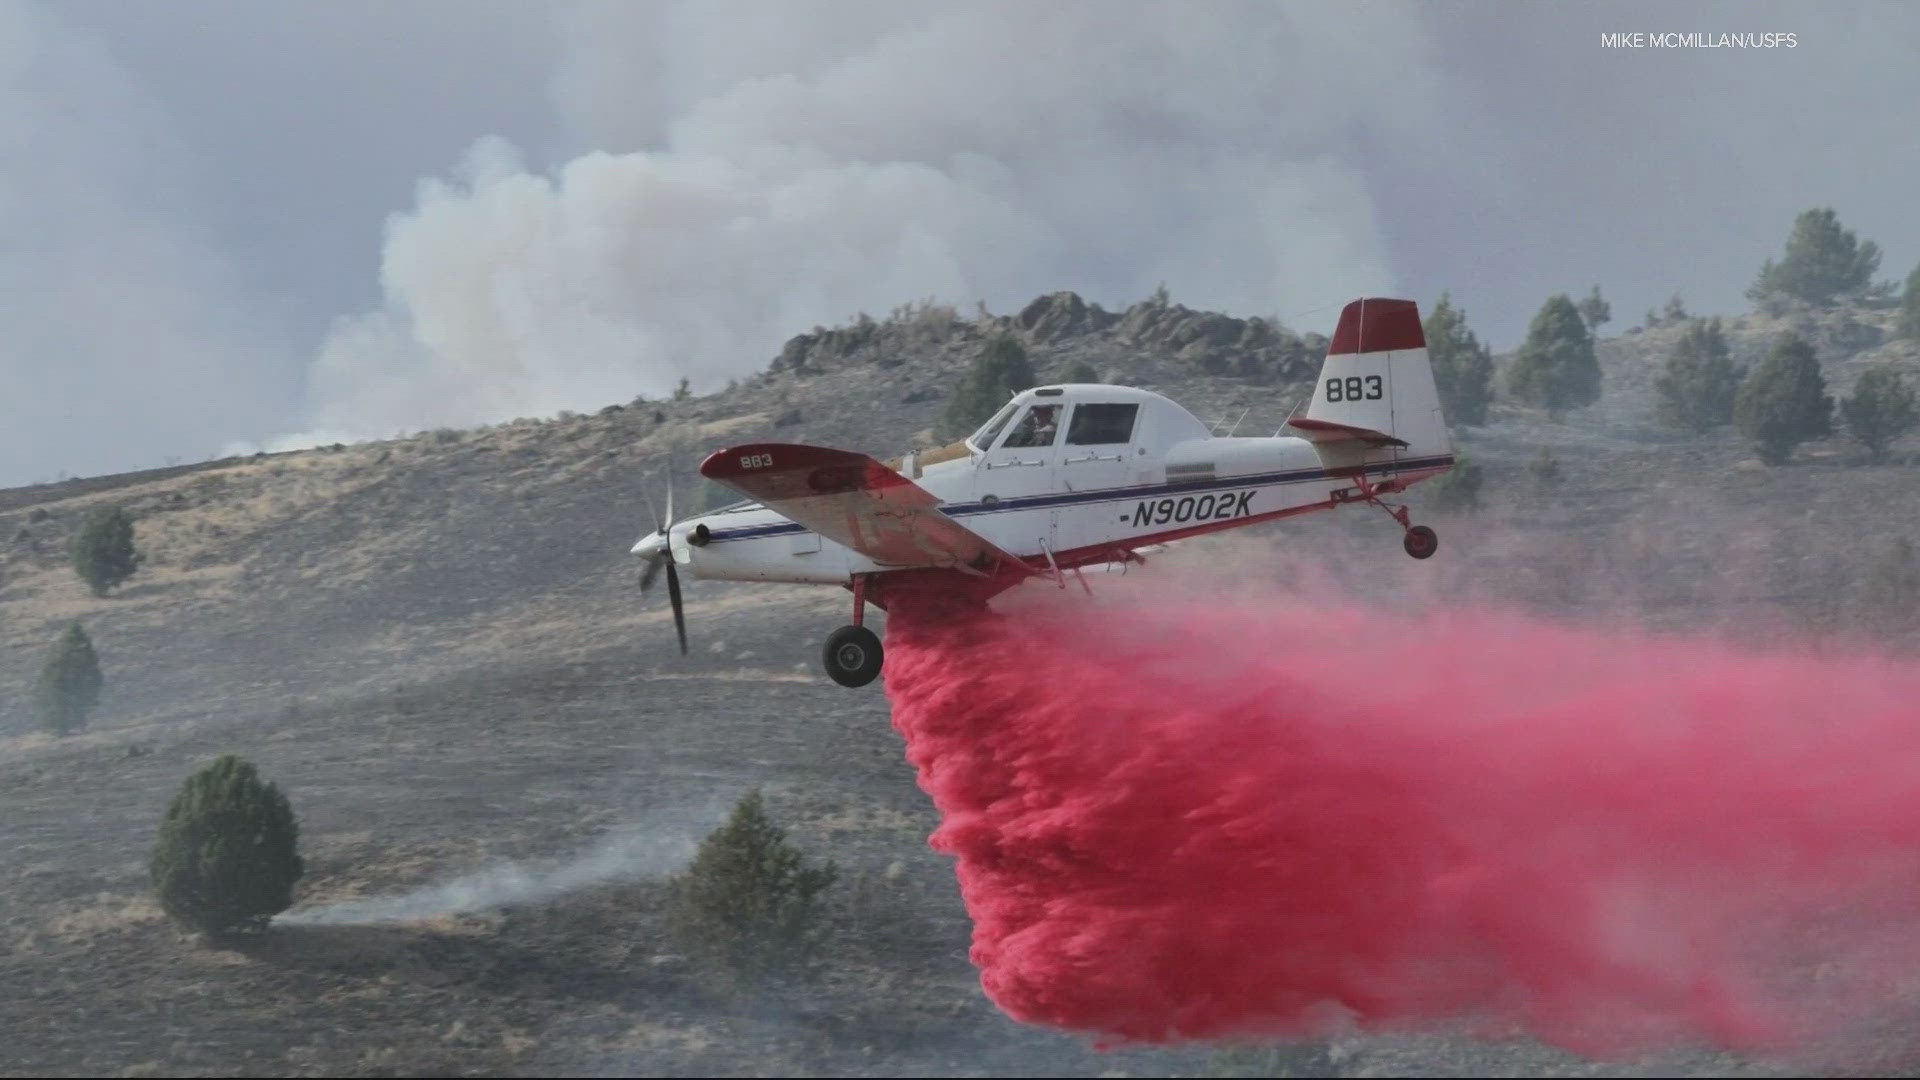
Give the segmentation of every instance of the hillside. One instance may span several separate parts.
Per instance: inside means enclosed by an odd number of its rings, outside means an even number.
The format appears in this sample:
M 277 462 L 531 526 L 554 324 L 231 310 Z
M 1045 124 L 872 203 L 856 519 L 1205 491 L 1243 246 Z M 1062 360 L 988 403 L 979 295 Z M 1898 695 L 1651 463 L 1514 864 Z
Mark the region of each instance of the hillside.
M 795 337 L 763 373 L 710 397 L 612 404 L 595 413 L 0 491 L 0 858 L 8 871 L 0 943 L 10 980 L 0 1010 L 7 1073 L 979 1073 L 1196 1072 L 1208 1064 L 1205 1049 L 1096 1052 L 1078 1039 L 1013 1025 L 983 1001 L 965 954 L 969 931 L 947 864 L 924 846 L 934 816 L 904 763 L 879 686 L 850 693 L 818 672 L 818 641 L 845 618 L 843 593 L 693 583 L 688 602 L 693 655 L 677 657 L 663 598 L 639 596 L 628 548 L 671 478 L 683 505 L 702 497 L 691 470 L 714 447 L 771 438 L 888 454 L 930 443 L 949 390 L 988 337 L 1005 332 L 1024 340 L 1042 379 L 1083 360 L 1111 381 L 1152 387 L 1245 434 L 1277 431 L 1315 373 L 1325 338 L 1153 299 L 1112 313 L 1057 292 L 1012 315 L 967 317 L 931 304 Z M 1581 618 L 1624 619 L 1775 643 L 1811 629 L 1844 640 L 1864 632 L 1869 567 L 1920 515 L 1911 441 L 1880 467 L 1842 437 L 1801 447 L 1788 467 L 1765 468 L 1730 430 L 1695 439 L 1655 425 L 1651 382 L 1681 328 L 1658 324 L 1603 341 L 1604 398 L 1562 422 L 1504 403 L 1461 443 L 1488 476 L 1480 513 L 1438 513 L 1428 491 L 1413 501 L 1443 539 L 1413 602 L 1499 601 Z M 659 940 L 658 881 L 680 854 L 655 856 L 641 881 L 588 888 L 547 903 L 442 915 L 421 924 L 283 926 L 249 954 L 208 951 L 178 938 L 146 898 L 144 858 L 162 807 L 188 770 L 223 750 L 247 754 L 287 790 L 301 819 L 310 868 L 300 907 L 404 891 L 515 860 L 541 867 L 625 836 L 679 854 L 756 784 L 802 846 L 838 861 L 852 880 L 835 907 L 836 947 L 821 987 L 741 1003 L 710 995 Z M 1879 362 L 1920 375 L 1920 348 L 1890 339 L 1891 310 L 1862 308 L 1728 320 L 1737 359 L 1754 359 L 1788 328 L 1816 342 L 1833 393 Z M 1358 592 L 1382 594 L 1409 581 L 1391 525 L 1358 510 L 1261 528 L 1251 545 L 1312 550 Z M 102 712 L 83 734 L 59 740 L 31 730 L 27 694 L 48 642 L 76 617 L 93 635 L 109 680 Z M 1346 1070 L 1619 1072 L 1532 1046 L 1429 1039 L 1344 1041 L 1336 1050 Z M 109 503 L 133 514 L 146 565 L 116 596 L 92 598 L 65 562 L 71 531 L 91 508 Z M 1560 463 L 1556 480 L 1531 470 L 1544 449 Z M 1724 1072 L 1735 1063 L 1691 1058 L 1683 1067 Z M 1167 560 L 1206 558 L 1200 543 Z

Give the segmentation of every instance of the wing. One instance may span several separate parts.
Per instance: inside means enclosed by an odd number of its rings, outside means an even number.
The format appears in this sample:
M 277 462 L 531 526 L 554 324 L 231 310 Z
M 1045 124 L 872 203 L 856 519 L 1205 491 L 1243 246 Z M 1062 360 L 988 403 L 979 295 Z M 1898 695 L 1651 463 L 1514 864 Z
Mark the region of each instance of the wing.
M 793 444 L 749 444 L 714 452 L 700 466 L 702 475 L 723 484 L 814 531 L 892 568 L 951 567 L 985 575 L 1001 565 L 1028 574 L 1026 564 L 937 510 L 941 500 L 887 466 L 861 453 Z

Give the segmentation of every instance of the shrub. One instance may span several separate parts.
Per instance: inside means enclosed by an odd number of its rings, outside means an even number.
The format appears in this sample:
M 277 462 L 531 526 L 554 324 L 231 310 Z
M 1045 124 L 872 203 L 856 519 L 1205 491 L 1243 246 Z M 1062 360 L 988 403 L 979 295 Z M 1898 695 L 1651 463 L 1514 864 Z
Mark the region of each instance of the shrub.
M 1597 283 L 1587 296 L 1577 303 L 1577 307 L 1590 332 L 1597 336 L 1600 326 L 1611 320 L 1611 306 L 1602 296 Z
M 1492 354 L 1466 326 L 1464 313 L 1450 304 L 1450 294 L 1444 294 L 1425 319 L 1424 332 L 1445 419 L 1451 423 L 1463 426 L 1477 426 L 1485 423 L 1487 406 L 1491 398 Z
M 1695 320 L 1682 335 L 1666 362 L 1665 370 L 1655 381 L 1659 397 L 1658 415 L 1663 423 L 1701 433 L 1732 421 L 1737 390 L 1744 372 L 1734 367 L 1728 343 L 1718 320 Z
M 1453 467 L 1434 481 L 1434 504 L 1437 508 L 1460 511 L 1475 511 L 1481 507 L 1479 497 L 1484 478 L 1482 466 L 1459 454 Z
M 1090 384 L 1103 382 L 1098 371 L 1090 364 L 1083 360 L 1075 362 L 1062 371 L 1058 380 L 1060 383 L 1071 384 L 1075 383 Z
M 297 850 L 297 824 L 287 800 L 273 783 L 260 781 L 254 765 L 234 755 L 223 755 L 190 776 L 167 809 L 150 862 L 151 878 L 164 911 L 179 923 L 212 939 L 263 930 L 271 918 L 291 905 L 293 887 L 305 869 Z
M 942 417 L 941 428 L 946 437 L 957 438 L 971 433 L 1004 406 L 1010 396 L 1033 387 L 1036 381 L 1026 350 L 1010 335 L 1002 334 L 990 340 L 959 384 Z
M 1869 293 L 1880 262 L 1880 252 L 1873 242 L 1860 242 L 1854 233 L 1839 226 L 1834 209 L 1825 208 L 1804 210 L 1796 219 L 1779 263 L 1768 258 L 1746 296 L 1764 311 L 1779 314 L 1791 300 L 1819 306 L 1829 305 L 1838 298 Z
M 77 620 L 69 624 L 54 643 L 36 682 L 34 696 L 36 712 L 43 727 L 57 734 L 67 734 L 83 726 L 97 704 L 104 681 L 93 645 Z
M 1830 435 L 1833 399 L 1825 393 L 1825 382 L 1811 345 L 1793 335 L 1784 335 L 1755 372 L 1741 386 L 1736 397 L 1735 421 L 1741 432 L 1755 441 L 1761 459 L 1769 465 L 1783 464 L 1797 443 Z
M 727 822 L 707 836 L 685 874 L 672 882 L 668 921 L 676 942 L 689 954 L 737 977 L 749 977 L 789 970 L 809 959 L 816 949 L 821 895 L 837 877 L 833 864 L 809 868 L 802 854 L 785 840 L 785 832 L 768 818 L 761 795 L 756 789 L 742 798 Z
M 1550 298 L 1532 320 L 1526 341 L 1516 355 L 1508 376 L 1508 389 L 1517 399 L 1544 408 L 1556 418 L 1566 410 L 1591 404 L 1599 398 L 1601 376 L 1590 333 L 1572 301 L 1564 293 Z
M 1852 395 L 1840 403 L 1839 410 L 1849 434 L 1866 446 L 1875 462 L 1884 461 L 1889 444 L 1913 428 L 1916 420 L 1915 394 L 1904 382 L 1898 373 L 1889 367 L 1881 367 L 1862 373 Z
M 1901 299 L 1899 320 L 1896 331 L 1898 335 L 1913 341 L 1920 342 L 1920 266 L 1916 266 L 1915 270 L 1907 278 Z
M 1876 632 L 1898 636 L 1910 633 L 1920 624 L 1920 565 L 1911 542 L 1906 537 L 1897 537 L 1884 547 L 1865 577 L 1863 595 L 1867 625 Z
M 1563 470 L 1559 462 L 1550 449 L 1543 447 L 1540 453 L 1529 466 L 1529 471 L 1538 483 L 1545 485 L 1558 482 L 1563 477 Z
M 94 595 L 103 596 L 133 575 L 143 558 L 134 547 L 134 528 L 130 517 L 119 507 L 98 509 L 89 515 L 76 535 L 72 550 L 72 563 L 77 574 L 87 583 Z

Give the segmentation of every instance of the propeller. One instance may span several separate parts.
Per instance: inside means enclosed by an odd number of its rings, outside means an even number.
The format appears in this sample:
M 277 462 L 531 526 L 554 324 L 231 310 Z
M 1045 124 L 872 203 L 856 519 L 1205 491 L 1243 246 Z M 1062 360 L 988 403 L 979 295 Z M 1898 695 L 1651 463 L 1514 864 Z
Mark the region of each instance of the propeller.
M 643 593 L 652 587 L 664 566 L 668 588 L 668 596 L 674 619 L 680 652 L 686 656 L 688 649 L 682 593 L 671 547 L 671 530 L 674 523 L 674 496 L 672 483 L 669 477 L 664 520 L 643 492 L 643 496 L 656 523 L 656 532 L 644 535 L 634 546 L 633 551 L 648 560 L 638 582 Z

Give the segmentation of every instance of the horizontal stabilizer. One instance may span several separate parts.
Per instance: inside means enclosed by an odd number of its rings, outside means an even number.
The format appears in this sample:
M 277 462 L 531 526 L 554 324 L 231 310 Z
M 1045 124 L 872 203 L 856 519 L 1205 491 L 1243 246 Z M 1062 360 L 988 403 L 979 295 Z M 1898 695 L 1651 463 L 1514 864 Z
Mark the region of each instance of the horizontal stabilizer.
M 1346 442 L 1356 442 L 1375 447 L 1387 446 L 1405 448 L 1409 446 L 1407 442 L 1378 430 L 1323 420 L 1302 417 L 1289 420 L 1288 425 L 1298 431 L 1302 437 L 1316 444 L 1334 444 Z

